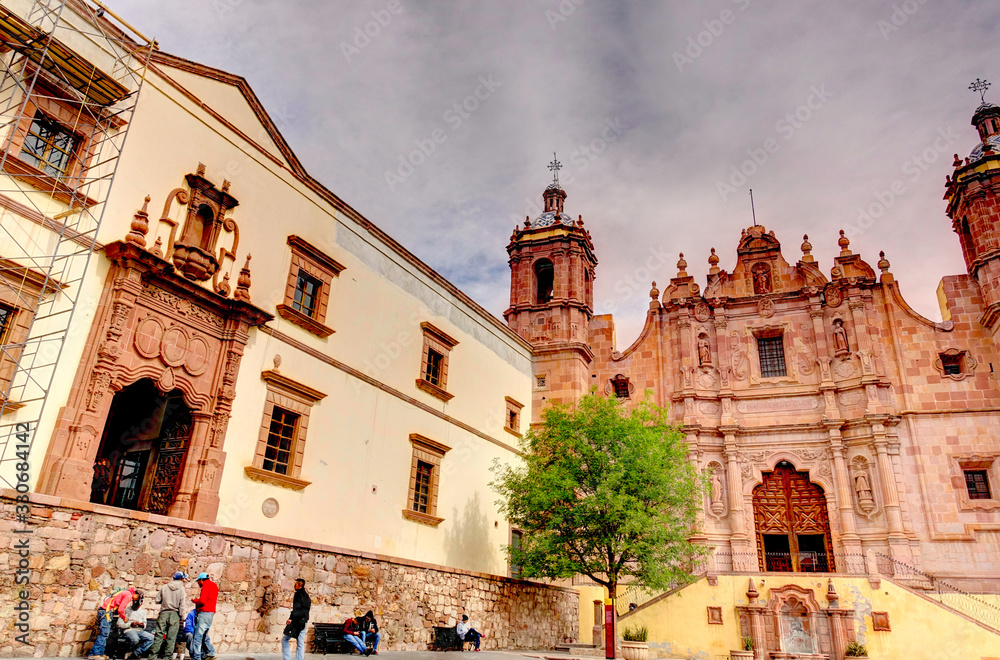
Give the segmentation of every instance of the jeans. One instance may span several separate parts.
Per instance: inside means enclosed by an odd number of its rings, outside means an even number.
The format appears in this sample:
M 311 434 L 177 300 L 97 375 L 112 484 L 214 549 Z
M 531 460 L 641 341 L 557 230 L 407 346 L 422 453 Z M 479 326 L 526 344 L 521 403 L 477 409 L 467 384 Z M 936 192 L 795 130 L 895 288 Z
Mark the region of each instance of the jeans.
M 96 639 L 91 652 L 91 656 L 103 656 L 105 652 L 106 643 L 111 631 L 111 623 L 107 617 L 105 609 L 102 608 L 98 610 L 98 617 L 97 621 L 98 627 L 98 635 Z
M 297 637 L 292 637 L 288 635 L 283 635 L 281 642 L 283 660 L 291 660 L 291 655 L 289 642 L 292 638 L 296 640 L 296 660 L 304 660 L 306 633 L 306 629 L 304 626 L 302 630 Z
M 214 612 L 199 612 L 196 617 L 194 634 L 192 641 L 193 647 L 191 651 L 194 660 L 202 660 L 202 652 L 207 652 L 208 656 L 215 657 L 215 649 L 209 638 L 208 633 L 214 617 Z
M 359 636 L 355 635 L 345 635 L 344 639 L 348 642 L 363 655 L 366 651 L 366 646 Z
M 463 641 L 473 641 L 475 646 L 475 650 L 479 650 L 480 644 L 480 633 L 474 629 L 470 629 L 466 634 Z
M 151 656 L 154 657 L 168 658 L 172 656 L 175 648 L 178 632 L 180 628 L 180 616 L 178 612 L 173 610 L 161 611 L 157 619 L 156 639 L 151 650 Z M 162 649 L 165 644 L 166 649 Z
M 360 638 L 362 642 L 367 643 L 367 639 L 370 637 L 374 639 L 372 646 L 373 652 L 377 651 L 379 643 L 381 638 L 381 633 L 360 632 Z M 302 660 L 301 658 L 298 660 Z
M 154 641 L 154 635 L 142 629 L 136 628 L 132 628 L 124 631 L 124 635 L 128 638 L 132 646 L 134 654 L 141 655 L 153 645 Z

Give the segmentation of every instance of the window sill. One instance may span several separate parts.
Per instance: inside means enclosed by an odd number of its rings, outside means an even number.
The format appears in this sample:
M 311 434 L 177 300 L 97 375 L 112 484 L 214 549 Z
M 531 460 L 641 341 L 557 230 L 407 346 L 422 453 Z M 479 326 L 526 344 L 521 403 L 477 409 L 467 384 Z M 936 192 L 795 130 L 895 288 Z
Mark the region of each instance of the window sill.
M 279 304 L 276 309 L 279 316 L 295 324 L 309 332 L 325 339 L 336 331 L 323 324 L 285 304 Z
M 1000 509 L 1000 500 L 995 498 L 983 499 L 972 499 L 962 495 L 960 509 L 967 511 L 992 511 Z
M 518 438 L 522 438 L 523 434 L 510 428 L 511 427 L 504 426 L 504 430 L 508 433 Z
M 266 470 L 253 466 L 245 466 L 244 470 L 247 477 L 253 480 L 299 491 L 311 484 L 311 482 L 280 474 Z
M 419 378 L 415 381 L 418 388 L 445 402 L 451 400 L 454 396 L 441 388 L 421 378 Z
M 404 508 L 402 511 L 404 518 L 411 520 L 415 522 L 431 526 L 436 527 L 445 520 L 438 517 Z
M 16 154 L 9 153 L 3 170 L 13 177 L 39 190 L 50 193 L 54 199 L 70 206 L 74 201 L 78 205 L 92 207 L 98 202 L 78 192 L 75 188 L 68 185 L 62 180 L 55 178 L 19 159 Z

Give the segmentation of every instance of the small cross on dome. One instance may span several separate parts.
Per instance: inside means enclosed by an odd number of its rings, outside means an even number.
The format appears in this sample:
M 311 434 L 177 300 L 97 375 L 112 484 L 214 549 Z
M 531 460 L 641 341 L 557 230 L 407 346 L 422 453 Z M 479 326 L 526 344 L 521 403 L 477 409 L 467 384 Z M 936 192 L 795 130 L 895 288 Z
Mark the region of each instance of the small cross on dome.
M 985 93 L 987 89 L 991 86 L 991 83 L 986 80 L 983 80 L 977 77 L 975 81 L 969 85 L 969 89 L 976 92 L 980 93 L 981 97 L 981 102 L 985 105 Z
M 556 156 L 556 152 L 553 152 L 553 161 L 548 165 L 548 169 L 553 172 L 553 183 L 558 184 L 558 171 L 562 168 L 562 164 L 557 160 Z

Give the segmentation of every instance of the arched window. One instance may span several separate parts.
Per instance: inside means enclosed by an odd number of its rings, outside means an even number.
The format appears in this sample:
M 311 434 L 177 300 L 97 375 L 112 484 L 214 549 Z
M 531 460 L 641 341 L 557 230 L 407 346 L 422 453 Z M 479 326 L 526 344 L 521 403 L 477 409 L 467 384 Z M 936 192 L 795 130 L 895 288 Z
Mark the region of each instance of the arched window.
M 547 303 L 553 298 L 554 279 L 554 270 L 552 262 L 547 259 L 537 261 L 534 267 L 536 283 L 536 303 Z

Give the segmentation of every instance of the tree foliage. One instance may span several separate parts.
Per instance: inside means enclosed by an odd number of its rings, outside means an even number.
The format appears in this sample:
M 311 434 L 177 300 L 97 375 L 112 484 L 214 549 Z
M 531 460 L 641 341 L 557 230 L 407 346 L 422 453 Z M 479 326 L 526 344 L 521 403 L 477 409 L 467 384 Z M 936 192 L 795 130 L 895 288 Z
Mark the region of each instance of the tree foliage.
M 567 578 L 580 573 L 607 587 L 612 598 L 623 576 L 649 589 L 664 589 L 687 579 L 706 549 L 689 542 L 705 483 L 688 457 L 682 434 L 668 423 L 667 409 L 654 404 L 649 391 L 634 409 L 628 410 L 619 399 L 597 396 L 593 390 L 573 406 L 553 405 L 542 411 L 543 425 L 528 432 L 522 440 L 524 465 L 495 465 L 492 486 L 500 497 L 498 504 L 512 525 L 523 531 L 519 546 L 506 548 L 512 565 L 519 565 L 525 577 Z

